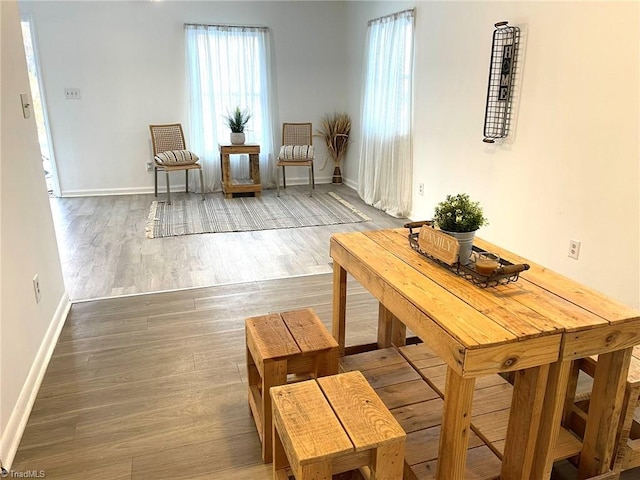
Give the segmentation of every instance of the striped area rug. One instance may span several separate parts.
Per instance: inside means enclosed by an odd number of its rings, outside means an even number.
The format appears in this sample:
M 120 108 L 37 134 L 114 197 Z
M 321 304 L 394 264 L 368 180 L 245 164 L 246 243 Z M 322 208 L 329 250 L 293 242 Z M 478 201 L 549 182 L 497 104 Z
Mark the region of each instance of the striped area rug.
M 305 194 L 289 194 L 281 196 L 243 197 L 227 199 L 221 194 L 208 195 L 203 202 L 199 196 L 184 200 L 174 200 L 170 206 L 163 201 L 152 203 L 146 229 L 146 238 L 157 238 L 193 234 L 250 231 L 364 222 L 371 219 L 335 193 L 316 193 L 312 198 Z

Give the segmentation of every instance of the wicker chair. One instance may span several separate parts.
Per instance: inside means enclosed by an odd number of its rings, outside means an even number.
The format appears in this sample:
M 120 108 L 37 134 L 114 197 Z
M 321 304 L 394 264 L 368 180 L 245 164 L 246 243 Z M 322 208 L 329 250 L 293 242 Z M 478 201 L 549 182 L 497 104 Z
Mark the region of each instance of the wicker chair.
M 314 151 L 312 143 L 312 123 L 283 123 L 282 134 L 282 145 L 276 165 L 277 167 L 277 196 L 280 196 L 280 167 L 282 167 L 283 179 L 283 186 L 286 190 L 286 176 L 285 167 L 290 166 L 305 166 L 309 168 L 310 197 L 315 186 L 314 167 Z
M 202 194 L 202 200 L 205 201 L 202 167 L 198 162 L 199 158 L 193 153 L 187 150 L 185 143 L 184 136 L 181 124 L 149 125 L 152 140 L 154 159 L 154 193 L 157 198 L 158 192 L 158 171 L 164 171 L 166 174 L 167 204 L 171 204 L 169 173 L 173 171 L 185 170 L 186 191 L 188 192 L 189 170 L 196 169 L 200 171 L 200 182 Z

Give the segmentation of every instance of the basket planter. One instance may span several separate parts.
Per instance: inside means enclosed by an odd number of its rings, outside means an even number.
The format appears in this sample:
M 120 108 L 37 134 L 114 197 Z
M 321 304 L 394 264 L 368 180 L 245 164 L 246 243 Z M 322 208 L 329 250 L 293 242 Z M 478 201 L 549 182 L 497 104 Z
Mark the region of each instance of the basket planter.
M 334 169 L 332 181 L 333 184 L 336 184 L 341 185 L 343 182 L 341 171 L 339 166 L 336 165 Z

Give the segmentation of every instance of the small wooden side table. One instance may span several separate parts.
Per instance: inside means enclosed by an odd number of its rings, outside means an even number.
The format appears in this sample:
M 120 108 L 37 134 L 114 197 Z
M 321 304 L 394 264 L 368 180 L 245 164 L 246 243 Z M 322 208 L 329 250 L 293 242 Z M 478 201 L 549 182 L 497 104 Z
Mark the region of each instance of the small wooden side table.
M 219 144 L 219 149 L 221 162 L 222 182 L 222 187 L 225 198 L 232 198 L 234 193 L 254 193 L 255 197 L 260 197 L 262 189 L 261 184 L 259 168 L 259 162 L 260 146 L 256 144 L 245 144 L 241 145 L 223 144 Z M 230 156 L 235 154 L 248 154 L 250 167 L 250 180 L 244 180 L 232 179 L 230 172 Z

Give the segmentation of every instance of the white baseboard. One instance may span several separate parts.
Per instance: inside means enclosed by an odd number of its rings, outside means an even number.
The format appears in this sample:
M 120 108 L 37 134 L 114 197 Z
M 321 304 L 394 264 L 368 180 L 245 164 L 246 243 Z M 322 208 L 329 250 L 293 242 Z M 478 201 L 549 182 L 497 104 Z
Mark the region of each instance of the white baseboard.
M 356 191 L 357 191 L 358 184 L 354 181 L 343 177 L 343 183 L 347 186 L 351 188 Z
M 15 406 L 12 411 L 6 428 L 1 434 L 0 443 L 0 458 L 2 458 L 4 468 L 9 471 L 16 453 L 30 414 L 48 365 L 71 305 L 66 290 L 60 300 L 59 304 L 42 341 Z
M 126 195 L 145 194 L 154 194 L 154 186 L 149 187 L 116 188 L 108 189 L 75 190 L 65 190 L 61 191 L 61 197 L 76 197 L 99 196 Z M 177 192 L 184 191 L 185 187 L 184 185 L 172 185 L 171 188 L 172 192 Z M 161 191 L 160 187 L 158 192 L 165 192 L 164 187 Z
M 154 189 L 153 185 L 148 187 L 115 188 L 107 189 L 75 190 L 63 190 L 60 195 L 65 198 L 76 197 L 101 196 L 127 195 L 146 194 L 154 194 Z M 297 177 L 293 178 L 287 177 L 287 183 L 290 185 L 306 185 L 309 181 L 307 176 L 302 177 Z M 328 184 L 332 182 L 332 177 L 326 177 L 316 177 L 316 184 Z M 184 192 L 185 188 L 185 184 L 179 185 L 175 185 L 171 184 L 171 192 L 174 193 Z M 158 195 L 165 195 L 167 189 L 163 186 L 159 186 L 158 191 Z M 349 186 L 355 188 L 348 182 L 344 182 Z M 275 181 L 272 187 L 275 188 Z

